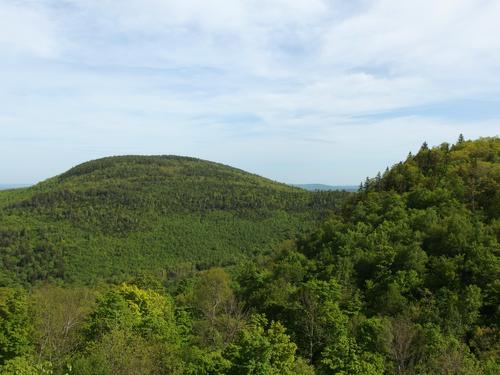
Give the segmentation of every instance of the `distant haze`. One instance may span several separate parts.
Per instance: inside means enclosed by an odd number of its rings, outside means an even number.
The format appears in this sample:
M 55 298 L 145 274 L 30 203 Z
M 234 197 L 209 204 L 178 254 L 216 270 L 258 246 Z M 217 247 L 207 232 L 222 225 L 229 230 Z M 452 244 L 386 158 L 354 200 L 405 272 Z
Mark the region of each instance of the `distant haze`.
M 336 190 L 343 191 L 341 190 L 353 192 L 358 190 L 359 186 L 349 185 L 335 186 L 331 185 L 319 184 L 293 184 L 293 187 L 294 186 L 305 189 L 311 191 L 334 191 Z
M 0 190 L 4 190 L 18 188 L 26 187 L 31 186 L 28 184 L 0 184 Z

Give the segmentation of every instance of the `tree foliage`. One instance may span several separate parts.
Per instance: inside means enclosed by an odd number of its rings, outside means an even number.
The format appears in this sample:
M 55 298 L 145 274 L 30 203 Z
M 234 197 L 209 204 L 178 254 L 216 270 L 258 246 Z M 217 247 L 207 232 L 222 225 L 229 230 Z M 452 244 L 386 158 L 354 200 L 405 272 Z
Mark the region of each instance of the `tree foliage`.
M 204 170 L 198 160 L 181 158 L 112 158 L 86 163 L 29 191 L 12 191 L 0 196 L 1 249 L 0 298 L 0 372 L 7 374 L 204 374 L 317 375 L 391 374 L 495 375 L 500 372 L 500 259 L 500 139 L 492 138 L 468 141 L 461 137 L 456 145 L 422 146 L 419 152 L 366 182 L 339 207 L 326 195 L 312 195 L 215 164 Z M 234 239 L 226 248 L 236 252 L 253 241 L 261 250 L 222 266 L 209 257 L 221 255 L 208 246 L 201 263 L 192 264 L 185 235 L 196 233 L 197 239 L 222 237 Z M 168 262 L 154 248 L 168 239 L 184 261 L 166 272 L 157 272 Z M 296 219 L 300 228 L 312 227 L 311 212 L 316 219 L 335 205 L 335 211 L 313 229 L 296 236 L 289 223 Z M 96 281 L 112 269 L 121 275 L 88 287 L 74 284 L 74 280 Z M 179 237 L 167 231 L 174 218 L 183 217 Z M 162 198 L 164 183 L 171 178 L 175 189 L 168 192 L 177 198 Z M 104 252 L 76 273 L 87 252 L 93 257 L 97 250 Z M 257 233 L 276 230 L 278 221 L 289 229 L 274 236 Z M 206 185 L 179 192 L 180 186 L 201 181 Z M 142 265 L 161 263 L 160 268 L 140 268 L 133 273 L 134 261 Z M 88 271 L 104 259 L 101 271 Z M 102 242 L 92 250 L 85 247 L 94 241 Z M 118 260 L 109 256 L 113 243 Z M 158 242 L 144 242 L 158 233 Z M 274 240 L 291 237 L 277 246 Z M 67 261 L 63 253 L 79 259 Z M 78 272 L 93 274 L 88 279 Z
M 340 207 L 340 202 L 349 193 L 341 192 L 311 192 L 269 180 L 228 166 L 192 158 L 172 156 L 123 156 L 99 159 L 82 164 L 62 174 L 26 189 L 0 191 L 0 267 L 5 275 L 0 274 L 0 282 L 7 286 L 9 282 L 33 283 L 48 280 L 59 280 L 91 284 L 103 279 L 114 282 L 121 282 L 140 273 L 149 272 L 164 276 L 233 264 L 268 250 L 280 242 L 307 230 Z

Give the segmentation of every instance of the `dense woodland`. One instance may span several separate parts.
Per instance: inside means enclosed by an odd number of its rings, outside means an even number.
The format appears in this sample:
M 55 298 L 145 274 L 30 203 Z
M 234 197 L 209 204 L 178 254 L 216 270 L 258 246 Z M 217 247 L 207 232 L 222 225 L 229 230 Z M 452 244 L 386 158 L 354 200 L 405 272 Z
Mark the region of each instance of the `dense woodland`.
M 424 143 L 418 153 L 361 184 L 359 193 L 311 193 L 282 185 L 227 167 L 194 159 L 170 157 L 119 157 L 89 162 L 32 188 L 0 192 L 0 260 L 2 275 L 0 293 L 0 374 L 249 374 L 255 375 L 392 374 L 495 375 L 500 373 L 500 138 L 486 138 L 468 142 L 461 137 L 456 144 L 431 148 Z
M 50 279 L 89 284 L 104 280 L 115 282 L 125 281 L 139 272 L 164 273 L 184 273 L 194 269 L 205 269 L 211 266 L 227 266 L 269 250 L 284 240 L 311 229 L 319 222 L 340 209 L 341 200 L 348 193 L 340 192 L 311 192 L 281 184 L 224 165 L 186 157 L 168 156 L 123 156 L 100 159 L 82 164 L 61 175 L 48 180 L 28 189 L 0 191 L 0 282 L 8 285 L 9 280 L 29 284 Z

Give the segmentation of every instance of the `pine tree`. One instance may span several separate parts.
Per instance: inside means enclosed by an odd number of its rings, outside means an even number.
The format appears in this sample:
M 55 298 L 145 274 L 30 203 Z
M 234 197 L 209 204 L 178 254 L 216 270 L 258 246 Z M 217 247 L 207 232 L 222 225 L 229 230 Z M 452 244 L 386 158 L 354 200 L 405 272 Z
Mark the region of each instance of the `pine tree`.
M 372 184 L 370 178 L 368 177 L 366 177 L 364 185 L 366 191 L 368 191 L 371 187 Z
M 376 176 L 375 179 L 375 183 L 377 191 L 379 191 L 381 190 L 381 186 L 382 176 L 380 171 L 379 171 Z

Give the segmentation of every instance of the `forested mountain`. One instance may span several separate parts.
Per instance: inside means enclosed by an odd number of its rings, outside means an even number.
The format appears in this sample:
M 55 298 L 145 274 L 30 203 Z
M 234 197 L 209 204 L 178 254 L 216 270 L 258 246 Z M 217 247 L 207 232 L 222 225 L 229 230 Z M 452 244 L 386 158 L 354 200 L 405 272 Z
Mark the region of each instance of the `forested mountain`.
M 77 166 L 63 174 L 26 189 L 0 191 L 0 282 L 7 283 L 11 280 L 30 283 L 49 278 L 58 278 L 67 281 L 123 280 L 143 270 L 150 272 L 180 272 L 187 269 L 232 264 L 251 255 L 270 249 L 276 244 L 306 230 L 338 207 L 342 193 L 326 192 L 311 193 L 266 179 L 228 166 L 192 158 L 173 156 L 122 156 L 95 160 Z
M 342 214 L 328 220 L 313 233 L 283 247 L 282 251 L 265 260 L 253 269 L 247 267 L 239 277 L 241 297 L 248 305 L 272 319 L 283 322 L 292 338 L 298 345 L 300 354 L 311 361 L 320 374 L 499 374 L 500 261 L 500 138 L 488 138 L 472 142 L 461 139 L 454 145 L 443 144 L 431 149 L 425 143 L 418 153 L 364 183 L 362 190 L 344 206 Z
M 220 205 L 235 218 L 258 223 L 260 212 L 282 212 L 302 223 L 306 213 L 329 211 L 323 222 L 267 251 L 257 251 L 253 257 L 240 258 L 230 267 L 218 267 L 177 275 L 159 275 L 154 271 L 130 277 L 126 283 L 105 283 L 90 287 L 69 283 L 36 283 L 31 288 L 0 287 L 0 373 L 5 374 L 122 374 L 373 375 L 391 374 L 494 375 L 500 374 L 500 138 L 487 138 L 465 142 L 462 136 L 456 144 L 430 148 L 425 143 L 417 154 L 364 182 L 359 192 L 346 196 L 338 210 L 334 195 L 314 195 L 215 164 L 209 167 L 229 173 L 227 189 L 217 177 L 210 185 L 215 191 L 239 191 L 235 186 L 243 186 L 259 198 L 258 211 L 250 210 L 248 195 Z M 183 213 L 182 205 L 162 203 L 160 187 L 169 177 L 162 178 L 163 183 L 133 183 L 149 173 L 130 173 L 134 168 L 149 170 L 177 158 L 121 158 L 90 162 L 31 189 L 11 191 L 2 197 L 2 226 L 12 231 L 27 223 L 63 223 L 75 233 L 88 233 L 96 224 L 104 227 L 91 233 L 128 239 L 135 230 L 145 230 L 140 222 L 130 227 L 104 223 L 115 214 L 134 217 L 133 212 L 170 213 Z M 24 244 L 4 234 L 2 254 L 12 254 Z M 138 191 L 138 203 L 127 203 L 120 185 Z M 176 172 L 174 180 L 200 179 L 201 173 Z M 213 210 L 192 197 L 191 208 L 203 213 Z M 115 187 L 110 198 L 96 192 L 95 186 Z M 190 171 L 207 162 L 181 158 Z M 103 212 L 91 217 L 83 207 L 102 206 Z M 19 273 L 34 262 L 15 263 Z M 139 199 L 143 195 L 154 197 L 151 201 Z M 250 231 L 249 242 L 257 237 Z M 199 197 L 195 190 L 187 196 Z M 102 216 L 107 206 L 110 216 Z M 5 272 L 14 272 L 4 265 Z

